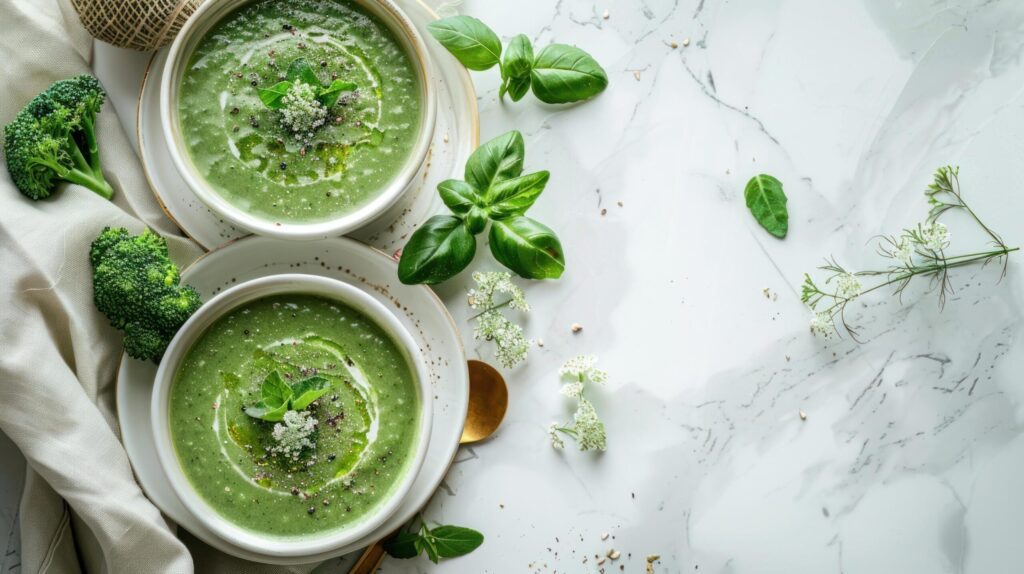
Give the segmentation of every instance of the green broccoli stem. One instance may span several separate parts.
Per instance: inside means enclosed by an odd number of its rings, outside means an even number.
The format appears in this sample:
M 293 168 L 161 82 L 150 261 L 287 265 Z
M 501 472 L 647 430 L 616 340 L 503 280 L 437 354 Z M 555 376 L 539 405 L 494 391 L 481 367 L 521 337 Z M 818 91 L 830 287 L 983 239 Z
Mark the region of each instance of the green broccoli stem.
M 73 169 L 64 174 L 63 178 L 70 182 L 80 185 L 89 189 L 108 200 L 112 198 L 114 191 L 111 186 L 102 176 L 98 177 L 91 172 L 82 171 L 77 169 Z
M 66 137 L 69 141 L 68 149 L 72 159 L 78 169 L 84 172 L 92 172 L 93 168 L 83 155 L 72 133 Z
M 92 170 L 100 179 L 104 179 L 100 162 L 100 154 L 95 132 L 94 121 L 93 117 L 83 118 L 83 125 L 86 143 L 88 148 Z

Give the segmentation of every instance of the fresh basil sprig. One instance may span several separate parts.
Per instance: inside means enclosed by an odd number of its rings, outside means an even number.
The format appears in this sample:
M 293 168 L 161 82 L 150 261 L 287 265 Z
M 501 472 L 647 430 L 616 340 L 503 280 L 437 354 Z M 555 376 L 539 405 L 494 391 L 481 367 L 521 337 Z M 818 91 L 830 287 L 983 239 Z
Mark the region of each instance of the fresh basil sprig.
M 544 190 L 550 173 L 543 171 L 522 175 L 525 151 L 522 135 L 517 131 L 510 131 L 483 144 L 470 156 L 465 167 L 464 180 L 445 180 L 438 185 L 438 191 L 443 201 L 454 215 L 434 215 L 413 234 L 402 251 L 398 271 L 401 282 L 407 284 L 436 284 L 453 277 L 469 265 L 476 252 L 475 235 L 483 232 L 490 220 L 489 244 L 495 259 L 522 277 L 533 279 L 559 278 L 565 267 L 564 255 L 559 239 L 551 229 L 524 215 Z
M 788 231 L 788 220 L 787 199 L 780 181 L 771 175 L 761 174 L 753 177 L 748 183 L 744 192 L 746 205 L 759 223 L 770 233 L 779 238 L 784 238 Z
M 470 528 L 447 525 L 438 526 L 432 529 L 419 517 L 420 528 L 415 531 L 402 531 L 384 544 L 385 551 L 393 557 L 403 559 L 413 558 L 425 552 L 429 560 L 437 564 L 441 558 L 452 558 L 468 554 L 480 546 L 484 540 L 484 536 L 479 532 Z
M 608 79 L 604 70 L 588 53 L 576 47 L 562 44 L 552 44 L 543 48 L 535 56 L 532 44 L 527 36 L 520 34 L 511 39 L 502 58 L 500 41 L 496 33 L 479 20 L 469 16 L 459 15 L 438 20 L 427 25 L 430 33 L 464 65 L 471 70 L 482 71 L 499 64 L 502 78 L 498 96 L 503 97 L 507 93 L 513 101 L 518 101 L 532 88 L 535 96 L 543 102 L 555 104 L 582 101 L 597 95 L 607 87 Z
M 261 386 L 261 400 L 254 405 L 245 409 L 246 414 L 252 417 L 272 422 L 281 421 L 287 411 L 292 410 L 301 411 L 330 390 L 332 384 L 326 379 L 319 376 L 312 376 L 292 384 L 285 382 L 279 372 L 275 370 L 266 377 Z
M 290 65 L 286 73 L 286 80 L 279 82 L 268 88 L 258 88 L 258 93 L 261 100 L 268 108 L 276 110 L 283 108 L 282 99 L 294 85 L 297 82 L 308 84 L 315 90 L 317 100 L 326 108 L 332 107 L 343 92 L 354 91 L 358 86 L 354 83 L 336 79 L 328 85 L 322 84 L 310 65 L 304 58 L 297 58 Z

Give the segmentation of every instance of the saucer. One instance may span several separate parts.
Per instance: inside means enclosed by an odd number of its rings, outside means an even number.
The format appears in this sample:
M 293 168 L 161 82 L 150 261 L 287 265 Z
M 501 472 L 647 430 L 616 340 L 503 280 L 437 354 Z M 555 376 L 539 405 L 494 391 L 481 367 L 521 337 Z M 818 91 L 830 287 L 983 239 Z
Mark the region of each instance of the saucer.
M 373 532 L 357 542 L 324 553 L 298 558 L 279 558 L 246 551 L 219 538 L 188 512 L 175 494 L 158 461 L 149 416 L 156 364 L 123 356 L 118 375 L 116 393 L 117 409 L 122 438 L 138 480 L 148 497 L 174 522 L 214 548 L 247 560 L 277 564 L 301 564 L 321 561 L 359 550 L 408 522 L 428 501 L 442 481 L 457 450 L 467 410 L 469 388 L 467 360 L 459 331 L 440 299 L 428 287 L 403 285 L 397 279 L 397 262 L 386 254 L 352 239 L 342 238 L 300 242 L 249 236 L 206 254 L 182 272 L 182 281 L 195 287 L 206 300 L 236 283 L 269 275 L 287 273 L 306 273 L 334 278 L 361 289 L 391 309 L 419 345 L 427 366 L 433 393 L 434 413 L 430 440 L 425 461 L 408 494 L 395 514 Z

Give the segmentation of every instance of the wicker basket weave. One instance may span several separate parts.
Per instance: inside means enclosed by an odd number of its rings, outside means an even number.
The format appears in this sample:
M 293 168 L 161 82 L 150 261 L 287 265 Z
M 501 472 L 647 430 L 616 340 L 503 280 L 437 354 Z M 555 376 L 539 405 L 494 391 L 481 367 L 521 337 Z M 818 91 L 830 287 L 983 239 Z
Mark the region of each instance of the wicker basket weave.
M 145 51 L 155 50 L 169 43 L 178 32 L 183 24 L 203 0 L 71 0 L 85 28 L 97 39 L 119 47 Z

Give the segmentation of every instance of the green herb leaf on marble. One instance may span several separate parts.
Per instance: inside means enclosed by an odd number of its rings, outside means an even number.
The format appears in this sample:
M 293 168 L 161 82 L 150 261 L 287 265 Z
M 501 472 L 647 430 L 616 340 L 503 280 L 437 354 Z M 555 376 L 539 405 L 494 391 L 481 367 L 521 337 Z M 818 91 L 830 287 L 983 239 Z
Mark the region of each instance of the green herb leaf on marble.
M 588 99 L 602 92 L 608 86 L 608 77 L 603 69 L 594 58 L 584 51 L 576 47 L 562 44 L 552 44 L 541 50 L 534 61 L 531 72 L 531 84 L 534 95 L 543 102 L 555 104 L 576 102 Z
M 746 204 L 757 221 L 770 233 L 779 238 L 784 238 L 788 231 L 788 220 L 787 199 L 781 182 L 773 176 L 765 174 L 761 174 L 753 177 L 748 183 L 744 192 Z
M 470 528 L 450 525 L 442 525 L 430 528 L 423 519 L 421 514 L 415 519 L 419 524 L 419 528 L 414 530 L 401 531 L 394 537 L 384 543 L 384 549 L 391 557 L 403 559 L 413 558 L 425 553 L 430 561 L 436 564 L 443 558 L 454 558 L 468 554 L 484 543 L 484 534 Z
M 501 52 L 501 43 L 496 33 L 478 19 L 463 15 L 458 15 L 431 22 L 427 27 L 432 36 L 436 39 L 468 69 L 479 71 L 486 70 L 499 63 Z

